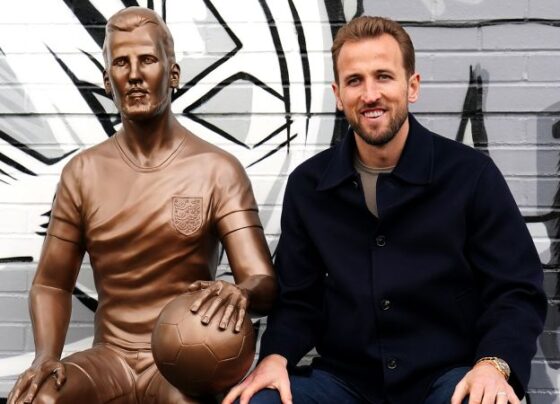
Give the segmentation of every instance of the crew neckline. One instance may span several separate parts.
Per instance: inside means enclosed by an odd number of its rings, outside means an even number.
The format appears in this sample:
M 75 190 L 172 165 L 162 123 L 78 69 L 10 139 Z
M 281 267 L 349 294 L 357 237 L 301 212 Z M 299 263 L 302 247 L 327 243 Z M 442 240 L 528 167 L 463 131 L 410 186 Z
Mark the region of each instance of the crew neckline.
M 162 162 L 155 166 L 148 167 L 144 167 L 137 164 L 127 152 L 121 144 L 118 139 L 118 135 L 116 133 L 112 138 L 116 147 L 124 161 L 132 168 L 137 171 L 142 172 L 151 172 L 160 170 L 164 168 L 172 162 L 178 153 L 182 148 L 186 142 L 187 136 L 184 136 L 180 143 L 177 146 Z

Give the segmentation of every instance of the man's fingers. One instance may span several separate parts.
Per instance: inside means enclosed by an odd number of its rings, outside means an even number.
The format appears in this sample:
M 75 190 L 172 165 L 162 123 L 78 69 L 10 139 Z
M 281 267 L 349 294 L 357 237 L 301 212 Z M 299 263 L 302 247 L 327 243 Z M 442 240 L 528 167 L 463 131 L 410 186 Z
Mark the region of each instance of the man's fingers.
M 468 391 L 466 383 L 464 381 L 460 381 L 462 382 L 458 383 L 454 391 L 454 393 L 451 399 L 451 404 L 461 404 L 463 399 L 466 397 Z
M 469 395 L 469 399 L 468 403 L 471 404 L 481 404 L 482 402 L 484 391 L 483 387 L 480 385 L 473 385 L 470 390 Z
M 222 404 L 231 404 L 236 398 L 240 396 L 241 393 L 245 388 L 251 381 L 252 379 L 252 375 L 249 375 L 244 381 L 237 385 L 232 388 L 224 398 L 222 401 Z
M 29 383 L 32 378 L 27 371 L 25 373 L 19 376 L 14 387 L 10 393 L 7 400 L 7 404 L 15 404 L 18 399 L 23 393 L 23 392 L 27 390 Z
M 287 378 L 281 380 L 278 386 L 278 392 L 279 392 L 282 403 L 283 404 L 292 404 L 292 397 L 289 379 Z

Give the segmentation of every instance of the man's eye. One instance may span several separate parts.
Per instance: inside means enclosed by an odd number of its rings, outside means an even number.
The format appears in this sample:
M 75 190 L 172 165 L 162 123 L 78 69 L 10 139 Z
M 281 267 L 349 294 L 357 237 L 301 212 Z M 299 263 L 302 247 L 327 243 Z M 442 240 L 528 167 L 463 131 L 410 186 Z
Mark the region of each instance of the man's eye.
M 118 66 L 124 66 L 125 64 L 126 63 L 124 59 L 117 59 L 113 61 L 113 65 Z
M 391 76 L 384 74 L 380 75 L 379 76 L 379 80 L 386 81 L 386 80 L 390 80 L 391 78 Z
M 143 59 L 145 64 L 151 64 L 157 62 L 157 59 L 153 57 L 149 56 Z
M 357 78 L 352 78 L 347 81 L 347 85 L 352 86 L 352 85 L 356 85 L 361 81 Z

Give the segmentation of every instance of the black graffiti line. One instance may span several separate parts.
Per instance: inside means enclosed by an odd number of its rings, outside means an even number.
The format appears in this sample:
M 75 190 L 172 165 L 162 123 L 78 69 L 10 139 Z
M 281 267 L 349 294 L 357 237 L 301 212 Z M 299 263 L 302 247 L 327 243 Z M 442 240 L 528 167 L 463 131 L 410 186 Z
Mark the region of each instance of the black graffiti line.
M 278 30 L 270 9 L 264 0 L 259 0 L 259 2 L 267 19 L 268 24 L 276 51 L 280 68 L 282 85 L 283 86 L 285 113 L 286 124 L 288 124 L 287 129 L 287 138 L 285 144 L 287 147 L 288 153 L 290 148 L 290 136 L 291 128 L 288 123 L 291 119 L 290 81 L 289 73 L 285 56 L 285 53 L 283 49 Z
M 489 26 L 506 25 L 520 25 L 533 24 L 546 25 L 556 27 L 560 27 L 560 19 L 523 18 L 519 18 L 517 19 L 496 19 L 460 21 L 412 21 L 400 20 L 399 23 L 404 26 L 413 27 L 447 28 L 476 28 Z
M 284 142 L 279 145 L 273 150 L 269 152 L 263 156 L 247 166 L 245 168 L 249 168 L 274 154 L 286 146 L 294 139 L 299 135 L 295 134 L 289 138 Z M 288 129 L 289 131 L 289 127 L 288 125 Z
M 537 223 L 544 222 L 556 219 L 560 219 L 560 212 L 551 212 L 541 215 L 536 215 L 528 216 L 524 215 L 523 217 L 526 223 Z
M 28 169 L 22 165 L 3 154 L 1 152 L 0 154 L 0 162 L 2 162 L 10 166 L 23 173 L 33 176 L 37 176 L 37 174 Z
M 49 158 L 40 153 L 15 139 L 4 132 L 0 129 L 0 138 L 8 143 L 12 146 L 20 150 L 26 154 L 43 163 L 48 165 L 52 165 L 60 161 L 77 150 L 77 148 L 70 151 L 58 157 L 53 158 Z
M 14 180 L 18 180 L 17 179 L 8 173 L 1 169 L 0 168 L 0 173 Z M 0 179 L 0 181 L 4 182 L 4 183 L 8 184 L 8 183 Z
M 17 257 L 12 257 L 0 258 L 0 263 L 12 263 L 19 262 L 24 263 L 33 262 L 33 258 L 30 256 L 15 256 Z
M 307 143 L 308 132 L 309 128 L 312 96 L 311 87 L 311 76 L 305 34 L 299 14 L 292 0 L 289 0 L 289 5 L 295 25 L 300 51 L 300 58 L 301 60 L 304 78 L 304 84 L 306 100 L 305 99 L 306 107 L 305 143 Z
M 254 84 L 275 97 L 282 100 L 282 96 L 276 91 L 254 76 L 245 72 L 239 72 L 225 79 L 221 82 L 217 84 L 203 96 L 192 104 L 187 107 L 183 111 L 183 113 L 187 113 L 191 112 L 195 109 L 204 104 L 222 90 L 236 81 L 241 80 L 245 80 L 250 82 Z
M 456 141 L 463 142 L 466 130 L 466 125 L 470 120 L 474 146 L 478 149 L 488 154 L 488 150 L 484 148 L 488 145 L 488 136 L 485 128 L 484 119 L 484 114 L 482 106 L 483 100 L 483 87 L 482 78 L 479 73 L 475 76 L 472 65 L 469 68 L 469 84 L 462 110 L 460 123 L 456 138 Z
M 47 45 L 47 48 L 51 54 L 72 81 L 90 108 L 92 112 L 96 113 L 99 122 L 108 136 L 113 136 L 115 129 L 112 123 L 106 120 L 99 119 L 97 112 L 105 111 L 102 105 L 95 97 L 95 93 L 106 97 L 105 90 L 88 82 L 80 80 L 77 77 L 65 63 L 60 59 L 56 53 L 54 53 Z
M 276 135 L 280 133 L 285 129 L 286 129 L 289 124 L 293 123 L 294 122 L 290 120 L 290 122 L 286 124 L 284 124 L 275 130 L 269 135 L 259 142 L 254 145 L 253 148 L 256 148 L 267 142 L 269 140 L 276 136 Z
M 105 18 L 90 1 L 86 1 L 64 0 L 64 2 L 80 22 L 84 28 L 101 49 L 105 38 L 104 29 L 99 29 L 99 25 L 105 26 L 107 22 Z
M 80 49 L 81 52 L 88 57 L 88 58 L 98 69 L 101 73 L 103 73 L 105 69 L 103 65 L 94 57 L 89 53 L 85 51 Z
M 90 310 L 94 313 L 97 309 L 98 305 L 98 301 L 92 297 L 91 297 L 77 286 L 75 286 L 72 293 L 80 302 Z
M 221 65 L 238 53 L 242 46 L 241 42 L 214 6 L 210 0 L 203 0 L 206 6 L 214 16 L 220 25 L 226 32 L 235 45 L 233 49 L 217 61 L 213 63 L 198 74 L 192 79 L 186 83 L 173 94 L 172 99 L 174 100 L 180 97 L 199 82 L 203 78 L 211 72 L 217 69 Z
M 187 111 L 184 115 L 190 119 L 200 124 L 210 130 L 215 132 L 219 135 L 232 142 L 247 149 L 250 149 L 250 147 L 233 136 L 226 132 L 220 128 L 200 118 L 196 115 Z

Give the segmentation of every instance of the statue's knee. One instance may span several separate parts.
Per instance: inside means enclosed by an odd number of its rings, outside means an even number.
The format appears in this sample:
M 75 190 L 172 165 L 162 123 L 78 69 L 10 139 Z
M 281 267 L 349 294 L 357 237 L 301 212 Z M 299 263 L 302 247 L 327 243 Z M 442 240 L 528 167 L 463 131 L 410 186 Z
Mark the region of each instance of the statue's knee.
M 58 391 L 52 391 L 51 389 L 47 389 L 43 388 L 42 390 L 41 388 L 33 401 L 33 404 L 57 404 L 59 403 L 57 395 L 58 395 Z

